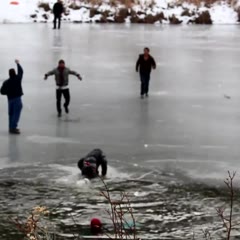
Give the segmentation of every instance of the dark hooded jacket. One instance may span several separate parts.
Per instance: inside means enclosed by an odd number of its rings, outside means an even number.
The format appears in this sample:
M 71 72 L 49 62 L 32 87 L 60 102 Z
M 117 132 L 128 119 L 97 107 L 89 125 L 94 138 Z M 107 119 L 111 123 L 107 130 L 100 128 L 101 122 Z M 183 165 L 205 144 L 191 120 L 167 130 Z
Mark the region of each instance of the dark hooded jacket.
M 1 88 L 1 94 L 3 95 L 7 95 L 7 96 L 9 100 L 20 97 L 23 95 L 22 84 L 23 70 L 19 63 L 18 65 L 17 63 L 17 73 L 15 76 L 11 76 L 9 79 L 4 82 Z
M 156 68 L 156 63 L 154 59 L 150 54 L 149 57 L 146 61 L 144 58 L 144 54 L 140 54 L 138 59 L 136 63 L 136 71 L 138 71 L 140 67 L 140 73 L 150 74 L 152 69 L 152 68 Z
M 60 17 L 61 15 L 64 11 L 63 4 L 60 2 L 58 2 L 54 4 L 53 9 L 53 14 L 56 16 Z
M 83 158 L 79 160 L 78 165 L 84 176 L 84 168 L 88 167 L 89 166 L 94 166 L 95 164 L 96 170 L 96 177 L 99 173 L 98 169 L 100 165 L 101 167 L 102 172 L 102 176 L 105 176 L 107 173 L 107 162 L 106 158 L 101 149 L 94 149 Z

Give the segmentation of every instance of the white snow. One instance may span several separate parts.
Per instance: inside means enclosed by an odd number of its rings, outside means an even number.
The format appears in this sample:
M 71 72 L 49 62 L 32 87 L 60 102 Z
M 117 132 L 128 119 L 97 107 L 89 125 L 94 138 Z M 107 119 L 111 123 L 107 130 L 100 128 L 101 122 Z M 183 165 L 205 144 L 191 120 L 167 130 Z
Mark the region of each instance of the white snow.
M 237 12 L 232 8 L 228 5 L 224 3 L 220 4 L 216 4 L 211 8 L 209 12 L 210 12 L 211 17 L 213 21 L 213 23 L 222 24 L 232 24 L 236 23 L 238 19 Z
M 181 16 L 182 13 L 186 8 L 194 12 L 200 12 L 208 10 L 209 11 L 214 24 L 236 24 L 238 19 L 237 13 L 234 9 L 234 7 L 226 3 L 222 2 L 213 5 L 211 8 L 201 7 L 197 10 L 197 7 L 192 4 L 184 3 L 180 6 L 174 6 L 175 2 L 172 0 L 158 0 L 154 1 L 154 6 L 152 0 L 140 0 L 138 4 L 131 7 L 136 12 L 142 12 L 137 16 L 141 19 L 145 19 L 145 15 L 155 15 L 162 12 L 167 19 L 174 15 L 180 20 L 187 24 L 192 17 Z M 19 4 L 15 5 L 11 4 L 12 0 L 1 0 L 0 7 L 0 23 L 24 23 L 31 22 L 35 21 L 40 22 L 52 21 L 53 19 L 51 12 L 45 12 L 44 9 L 39 9 L 38 6 L 39 2 L 45 3 L 49 3 L 50 7 L 53 7 L 55 0 L 14 0 Z M 82 7 L 78 10 L 68 9 L 69 15 L 64 17 L 64 21 L 65 20 L 72 22 L 93 22 L 98 21 L 102 18 L 102 14 L 95 15 L 91 20 L 90 16 L 90 12 L 89 8 L 92 7 L 86 3 L 78 3 L 76 4 Z M 102 12 L 109 11 L 112 15 L 119 10 L 123 6 L 113 7 L 109 5 L 108 1 L 104 1 L 101 5 L 97 6 L 97 11 Z M 125 19 L 125 23 L 130 23 L 130 16 Z M 30 17 L 30 16 L 36 14 L 37 16 L 36 20 Z M 106 19 L 113 21 L 114 17 L 110 16 Z M 240 5 L 239 3 L 240 1 L 236 1 L 235 7 Z M 163 23 L 169 23 L 169 21 L 164 20 Z M 72 0 L 68 0 L 63 2 L 68 3 Z M 169 8 L 168 4 L 171 4 L 172 8 Z M 45 14 L 48 18 L 47 20 L 43 15 Z

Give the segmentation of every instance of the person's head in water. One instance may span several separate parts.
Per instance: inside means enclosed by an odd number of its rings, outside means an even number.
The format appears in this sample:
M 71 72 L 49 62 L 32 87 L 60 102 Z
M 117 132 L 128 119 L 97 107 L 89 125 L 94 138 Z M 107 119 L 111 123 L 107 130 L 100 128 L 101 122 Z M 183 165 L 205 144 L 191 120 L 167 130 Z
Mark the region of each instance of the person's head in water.
M 65 61 L 61 59 L 60 61 L 59 59 L 58 66 L 60 68 L 65 68 Z
M 14 78 L 16 75 L 15 69 L 9 69 L 9 76 L 10 78 Z
M 144 55 L 147 56 L 149 55 L 150 49 L 147 47 L 145 47 L 144 50 Z
M 91 231 L 91 233 L 95 235 L 96 234 L 100 234 L 102 231 L 102 224 L 100 220 L 101 219 L 95 218 L 94 217 L 91 221 L 90 225 Z
M 89 166 L 84 166 L 82 170 L 82 175 L 85 177 L 89 179 L 95 178 L 96 176 L 96 171 L 93 167 Z
M 91 179 L 96 177 L 97 176 L 97 172 L 96 159 L 94 158 L 86 158 L 88 159 L 84 159 L 82 171 L 82 175 L 87 178 Z

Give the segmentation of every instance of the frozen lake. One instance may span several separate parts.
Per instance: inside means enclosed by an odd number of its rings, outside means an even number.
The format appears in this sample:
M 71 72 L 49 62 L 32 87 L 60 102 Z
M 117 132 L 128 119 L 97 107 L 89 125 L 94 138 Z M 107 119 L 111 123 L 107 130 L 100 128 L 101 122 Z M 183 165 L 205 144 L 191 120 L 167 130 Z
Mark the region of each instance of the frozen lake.
M 100 210 L 95 206 L 98 199 L 96 193 L 100 183 L 93 183 L 90 190 L 81 182 L 76 165 L 79 158 L 95 147 L 102 148 L 108 157 L 110 168 L 107 182 L 115 189 L 123 188 L 131 193 L 137 206 L 137 215 L 146 228 L 142 234 L 149 233 L 152 238 L 168 232 L 171 237 L 186 236 L 186 231 L 191 235 L 192 226 L 201 227 L 204 221 L 194 217 L 208 212 L 210 220 L 214 214 L 214 202 L 209 203 L 204 209 L 201 203 L 206 196 L 193 190 L 200 181 L 216 180 L 220 183 L 225 178 L 227 170 L 238 170 L 240 163 L 240 123 L 240 83 L 239 79 L 240 67 L 239 26 L 195 26 L 173 27 L 169 26 L 79 25 L 64 25 L 62 31 L 53 31 L 50 25 L 30 25 L 0 25 L 1 52 L 0 65 L 0 82 L 7 78 L 8 69 L 12 67 L 14 58 L 19 58 L 25 71 L 23 86 L 25 94 L 23 98 L 24 107 L 20 125 L 22 132 L 21 136 L 9 136 L 7 130 L 7 100 L 1 96 L 0 105 L 0 190 L 5 193 L 0 195 L 0 219 L 24 213 L 29 207 L 40 203 L 50 206 L 62 203 L 67 209 L 66 214 L 59 215 L 56 220 L 65 219 L 66 225 L 71 225 L 71 219 L 66 220 L 70 208 L 73 212 L 80 209 L 79 223 L 85 225 Z M 55 87 L 53 78 L 43 81 L 44 72 L 53 69 L 61 57 L 66 61 L 66 65 L 81 73 L 84 79 L 80 82 L 72 77 L 70 81 L 71 96 L 70 115 L 58 119 L 55 107 Z M 140 100 L 139 95 L 139 78 L 135 70 L 135 63 L 139 54 L 145 46 L 149 46 L 157 64 L 157 70 L 152 73 L 149 99 Z M 168 226 L 164 217 L 166 213 L 172 213 L 172 220 L 177 221 L 185 212 L 190 215 L 179 222 L 179 226 Z M 7 223 L 0 225 L 0 239 L 12 239 L 5 231 L 9 227 Z M 169 184 L 178 185 L 179 193 L 170 190 Z M 149 207 L 143 205 L 151 199 Z M 203 184 L 203 193 L 208 187 Z

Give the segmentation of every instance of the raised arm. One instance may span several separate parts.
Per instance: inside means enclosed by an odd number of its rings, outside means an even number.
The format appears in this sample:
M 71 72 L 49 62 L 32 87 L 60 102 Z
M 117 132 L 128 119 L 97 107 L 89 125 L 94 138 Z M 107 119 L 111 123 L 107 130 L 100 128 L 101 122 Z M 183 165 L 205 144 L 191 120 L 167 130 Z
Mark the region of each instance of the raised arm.
M 69 69 L 69 74 L 72 75 L 76 76 L 79 80 L 82 80 L 82 78 L 80 74 L 75 71 L 73 71 Z
M 140 57 L 141 57 L 140 55 L 136 63 L 136 72 L 138 72 L 140 63 Z
M 56 69 L 54 69 L 46 73 L 44 78 L 45 80 L 49 77 L 48 76 L 54 75 L 56 73 Z
M 21 81 L 23 76 L 23 69 L 20 64 L 19 61 L 20 60 L 15 60 L 15 62 L 17 65 L 17 75 L 19 80 Z

